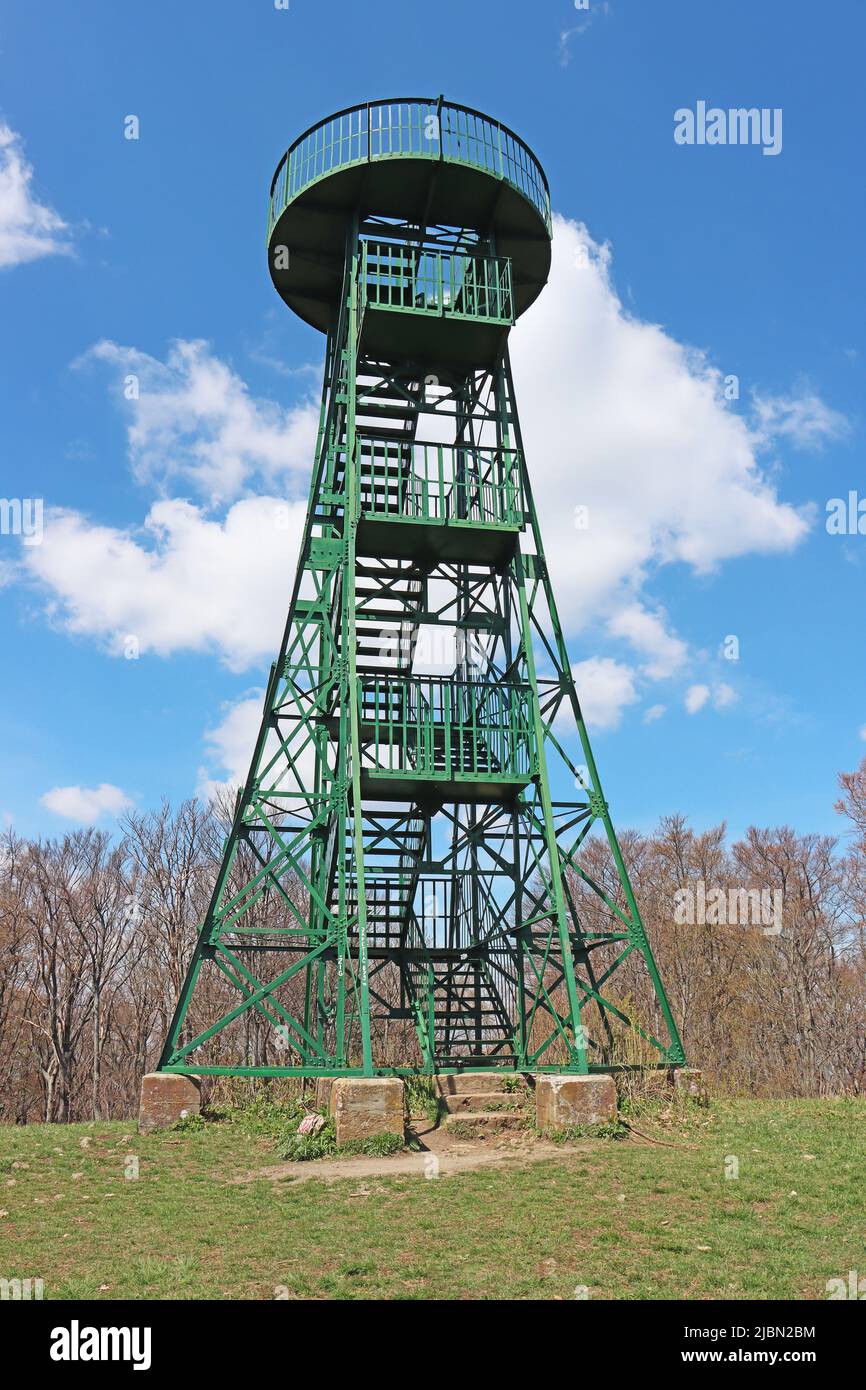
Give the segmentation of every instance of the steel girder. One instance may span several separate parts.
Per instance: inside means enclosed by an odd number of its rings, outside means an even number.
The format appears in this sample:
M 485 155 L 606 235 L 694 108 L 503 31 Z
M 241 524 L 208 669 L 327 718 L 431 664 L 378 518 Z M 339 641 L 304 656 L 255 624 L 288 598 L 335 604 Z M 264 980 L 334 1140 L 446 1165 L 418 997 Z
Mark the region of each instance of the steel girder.
M 159 1063 L 161 1070 L 203 1075 L 366 1075 L 482 1066 L 523 1071 L 611 1069 L 632 1064 L 683 1064 L 682 1046 L 638 910 L 583 720 L 544 553 L 520 431 L 507 346 L 511 271 L 476 232 L 372 218 L 355 222 L 347 243 L 339 311 L 328 337 L 317 444 L 303 538 L 284 636 L 267 684 L 262 721 L 245 786 L 240 788 L 219 874 Z M 593 831 L 606 841 L 610 867 L 604 883 L 589 872 L 581 855 Z M 436 320 L 434 359 L 418 359 L 423 336 L 394 327 L 397 321 Z M 646 983 L 641 998 L 633 997 L 636 962 Z M 482 327 L 467 350 L 467 331 Z

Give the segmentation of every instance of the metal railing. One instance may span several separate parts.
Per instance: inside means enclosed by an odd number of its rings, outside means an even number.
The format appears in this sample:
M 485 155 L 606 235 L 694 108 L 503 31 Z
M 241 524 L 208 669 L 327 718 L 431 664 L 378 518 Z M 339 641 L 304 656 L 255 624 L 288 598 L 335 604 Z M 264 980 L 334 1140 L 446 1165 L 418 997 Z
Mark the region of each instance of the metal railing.
M 364 889 L 368 944 L 392 949 L 402 943 L 405 933 L 405 921 L 409 913 L 411 894 L 408 885 L 397 880 L 380 878 L 366 875 Z M 357 877 L 353 875 L 347 882 L 347 900 L 350 924 L 349 938 L 357 936 L 359 905 Z
M 364 241 L 361 270 L 361 289 L 364 303 L 371 307 L 438 316 L 510 324 L 515 321 L 510 258 L 418 249 L 402 243 Z
M 466 890 L 470 883 L 470 875 L 464 870 L 455 875 L 441 876 L 428 875 L 420 881 L 414 911 L 420 932 L 428 946 L 434 948 L 468 949 L 483 939 L 487 931 L 486 920 L 489 914 L 486 902 L 480 895 L 474 906 L 471 896 Z
M 537 210 L 549 233 L 551 229 L 549 189 L 543 170 L 529 147 L 507 127 L 472 108 L 426 98 L 401 98 L 347 108 L 313 126 L 294 142 L 282 159 L 272 180 L 267 235 L 286 206 L 313 183 L 339 170 L 370 161 L 403 157 L 446 161 L 478 169 L 504 180 L 524 196 Z
M 426 521 L 463 521 L 477 525 L 522 526 L 523 517 L 520 457 L 517 449 L 397 441 L 366 433 L 358 435 L 361 514 L 384 519 L 408 519 Z
M 363 677 L 359 681 L 359 714 L 362 727 L 362 760 L 365 770 L 383 774 L 430 777 L 445 780 L 458 776 L 493 780 L 531 775 L 534 769 L 528 685 L 496 684 L 429 676 L 403 678 L 384 675 Z

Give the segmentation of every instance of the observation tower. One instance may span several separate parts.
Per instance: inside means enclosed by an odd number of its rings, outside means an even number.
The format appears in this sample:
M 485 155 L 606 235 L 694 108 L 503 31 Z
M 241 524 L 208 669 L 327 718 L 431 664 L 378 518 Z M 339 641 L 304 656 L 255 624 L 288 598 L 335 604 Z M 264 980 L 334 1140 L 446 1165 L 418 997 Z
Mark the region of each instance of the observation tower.
M 213 894 L 158 1067 L 169 1074 L 370 1077 L 483 1070 L 588 1074 L 633 1065 L 680 1066 L 684 1053 L 631 887 L 584 723 L 546 565 L 507 351 L 510 329 L 544 289 L 551 260 L 550 199 L 544 171 L 524 141 L 497 120 L 441 99 L 393 99 L 348 108 L 307 130 L 281 159 L 271 184 L 267 245 L 272 284 L 286 305 L 325 336 L 324 381 L 306 519 L 284 634 L 270 677 L 248 776 L 238 796 Z M 599 838 L 608 858 L 599 872 Z

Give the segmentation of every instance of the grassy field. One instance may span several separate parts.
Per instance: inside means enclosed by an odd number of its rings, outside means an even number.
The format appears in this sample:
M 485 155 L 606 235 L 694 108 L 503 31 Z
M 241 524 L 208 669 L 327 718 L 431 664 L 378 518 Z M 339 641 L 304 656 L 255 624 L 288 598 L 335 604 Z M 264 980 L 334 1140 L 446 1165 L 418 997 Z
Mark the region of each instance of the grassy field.
M 583 1141 L 552 1160 L 431 1180 L 418 1176 L 228 1185 L 229 1178 L 276 1161 L 272 1139 L 228 1123 L 140 1138 L 128 1124 L 0 1127 L 0 1278 L 43 1278 L 46 1298 L 245 1298 L 573 1299 L 579 1285 L 593 1298 L 826 1298 L 826 1280 L 866 1269 L 866 1207 L 863 1196 L 866 1101 L 720 1102 L 685 1127 L 656 1131 L 649 1120 L 635 1122 L 677 1148 L 610 1140 Z M 725 1177 L 735 1158 L 740 1177 Z

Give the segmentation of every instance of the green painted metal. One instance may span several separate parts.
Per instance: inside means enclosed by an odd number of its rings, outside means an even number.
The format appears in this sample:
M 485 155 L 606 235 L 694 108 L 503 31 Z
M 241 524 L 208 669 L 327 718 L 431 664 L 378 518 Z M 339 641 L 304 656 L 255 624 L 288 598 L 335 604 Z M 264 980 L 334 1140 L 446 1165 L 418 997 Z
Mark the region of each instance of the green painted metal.
M 353 167 L 393 159 L 404 165 L 406 160 L 424 159 L 469 167 L 507 182 L 534 206 L 551 233 L 550 197 L 546 178 L 538 161 L 523 141 L 502 124 L 470 108 L 445 102 L 443 98 L 402 98 L 350 107 L 309 128 L 291 147 L 278 166 L 272 182 L 268 222 L 268 237 L 285 207 L 314 184 Z
M 362 276 L 366 308 L 469 320 L 488 320 L 510 325 L 514 322 L 513 298 L 510 260 L 501 257 L 463 255 L 431 250 L 419 256 L 416 247 L 398 243 L 364 242 L 362 249 Z
M 487 1067 L 494 1071 L 607 1071 L 684 1063 L 683 1050 L 637 907 L 591 749 L 551 588 L 519 425 L 507 343 L 509 328 L 541 290 L 551 255 L 547 180 L 531 151 L 499 122 L 440 99 L 397 100 L 355 107 L 314 127 L 293 145 L 274 176 L 268 220 L 270 269 L 281 297 L 327 336 L 320 419 L 306 521 L 285 631 L 266 691 L 262 723 L 208 910 L 161 1056 L 161 1070 L 202 1075 L 404 1075 Z M 588 872 L 583 852 L 593 831 L 607 843 L 610 869 L 600 883 Z M 636 962 L 648 983 L 640 1007 L 633 1002 Z

